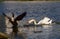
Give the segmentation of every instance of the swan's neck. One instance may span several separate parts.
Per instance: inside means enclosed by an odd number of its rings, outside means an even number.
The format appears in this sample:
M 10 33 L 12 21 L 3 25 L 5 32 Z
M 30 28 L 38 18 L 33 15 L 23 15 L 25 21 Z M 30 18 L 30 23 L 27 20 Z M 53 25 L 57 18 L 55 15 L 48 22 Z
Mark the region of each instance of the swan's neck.
M 28 22 L 30 23 L 34 22 L 35 25 L 37 25 L 37 24 L 36 20 L 32 19 Z
M 34 24 L 37 25 L 37 23 L 34 19 Z

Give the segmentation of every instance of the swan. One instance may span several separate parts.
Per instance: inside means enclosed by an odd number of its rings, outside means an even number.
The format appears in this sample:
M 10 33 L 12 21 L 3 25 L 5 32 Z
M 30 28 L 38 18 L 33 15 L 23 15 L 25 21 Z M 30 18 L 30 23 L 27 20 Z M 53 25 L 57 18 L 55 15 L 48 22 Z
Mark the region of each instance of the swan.
M 27 12 L 23 12 L 23 13 L 15 18 L 14 19 L 14 14 L 12 12 L 12 18 L 8 17 L 5 13 L 2 14 L 7 18 L 8 18 L 9 22 L 13 25 L 12 28 L 14 34 L 15 32 L 15 35 L 18 31 L 18 29 L 17 25 L 19 24 L 16 22 L 21 20 L 26 16 Z
M 51 24 L 52 22 L 53 21 L 49 18 L 47 17 L 43 17 L 45 18 L 41 20 L 37 23 L 35 19 L 32 19 L 28 21 L 29 24 L 33 22 L 34 22 L 35 25 L 47 24 Z

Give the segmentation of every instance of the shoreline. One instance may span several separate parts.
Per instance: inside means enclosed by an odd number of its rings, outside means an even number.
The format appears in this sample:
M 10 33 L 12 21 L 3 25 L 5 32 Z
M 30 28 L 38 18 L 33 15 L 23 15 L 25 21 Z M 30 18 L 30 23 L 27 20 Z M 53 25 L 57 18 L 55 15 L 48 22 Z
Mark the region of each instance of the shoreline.
M 36 2 L 41 3 L 48 2 L 46 3 L 50 2 L 52 3 L 55 2 L 60 2 L 60 1 L 4 1 L 1 3 L 38 3 Z

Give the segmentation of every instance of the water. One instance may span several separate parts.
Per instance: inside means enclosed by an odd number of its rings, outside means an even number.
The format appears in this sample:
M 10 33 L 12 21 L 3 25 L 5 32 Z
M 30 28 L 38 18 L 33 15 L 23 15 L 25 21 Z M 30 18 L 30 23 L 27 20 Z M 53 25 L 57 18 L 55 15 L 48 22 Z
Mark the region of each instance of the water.
M 42 18 L 46 16 L 50 18 L 54 21 L 60 22 L 60 2 L 3 2 L 5 3 L 0 3 L 0 14 L 1 16 L 3 12 L 7 14 L 9 16 L 11 16 L 11 12 L 14 12 L 15 16 L 15 17 L 22 13 L 26 11 L 27 13 L 26 17 L 24 18 L 22 18 L 24 19 L 20 21 L 22 22 L 17 23 L 21 26 L 22 26 L 29 23 L 27 23 L 28 20 L 33 18 L 37 20 L 38 21 L 42 19 Z M 37 27 L 36 31 L 37 30 L 40 31 L 40 30 L 44 32 L 38 33 L 34 33 L 32 32 L 34 29 L 33 30 L 34 26 L 31 31 L 31 28 L 27 29 L 28 28 L 21 28 L 23 29 L 19 28 L 20 31 L 20 29 L 24 32 L 26 33 L 26 38 L 29 39 L 60 39 L 60 25 L 56 24 L 51 24 L 53 25 L 43 25 L 43 27 Z M 8 25 L 7 23 L 7 26 L 11 26 L 9 27 L 13 26 L 9 23 Z M 11 31 L 13 30 L 9 30 L 8 29 L 8 33 L 11 33 L 9 31 Z M 18 37 L 15 39 L 20 39 L 20 37 Z M 2 23 L 6 24 L 4 22 Z M 5 30 L 4 28 L 3 30 Z M 1 24 L 1 26 L 2 26 L 2 25 Z M 0 29 L 0 31 L 1 31 L 1 30 Z M 6 25 L 5 25 L 5 26 L 6 26 Z

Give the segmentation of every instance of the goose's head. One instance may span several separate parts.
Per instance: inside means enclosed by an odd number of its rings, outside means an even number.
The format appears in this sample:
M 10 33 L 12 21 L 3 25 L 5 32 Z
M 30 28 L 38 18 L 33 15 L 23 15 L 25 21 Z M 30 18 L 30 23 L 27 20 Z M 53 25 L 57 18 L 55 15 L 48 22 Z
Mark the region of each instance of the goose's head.
M 12 21 L 14 21 L 14 14 L 12 12 Z

